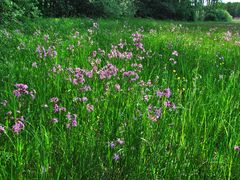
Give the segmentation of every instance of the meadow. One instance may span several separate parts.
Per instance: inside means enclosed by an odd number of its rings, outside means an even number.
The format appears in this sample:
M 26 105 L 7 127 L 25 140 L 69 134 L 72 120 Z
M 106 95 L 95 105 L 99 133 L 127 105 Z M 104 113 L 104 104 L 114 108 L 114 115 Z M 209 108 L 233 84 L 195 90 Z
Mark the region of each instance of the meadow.
M 137 19 L 107 20 L 82 19 L 41 19 L 7 27 L 0 26 L 0 179 L 173 179 L 177 178 L 182 179 L 238 179 L 240 174 L 240 54 L 240 23 L 201 23 L 173 22 Z

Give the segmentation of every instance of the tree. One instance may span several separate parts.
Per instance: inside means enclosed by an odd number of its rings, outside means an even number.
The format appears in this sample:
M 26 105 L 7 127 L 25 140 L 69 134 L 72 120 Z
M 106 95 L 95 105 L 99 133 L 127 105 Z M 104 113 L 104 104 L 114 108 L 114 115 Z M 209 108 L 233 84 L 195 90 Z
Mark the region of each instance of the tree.
M 0 1 L 0 22 L 3 23 L 12 22 L 12 21 L 16 22 L 18 21 L 22 21 L 26 18 L 32 18 L 36 17 L 40 15 L 40 12 L 37 6 L 38 2 L 37 0 L 23 0 L 25 1 L 17 0 L 4 0 Z

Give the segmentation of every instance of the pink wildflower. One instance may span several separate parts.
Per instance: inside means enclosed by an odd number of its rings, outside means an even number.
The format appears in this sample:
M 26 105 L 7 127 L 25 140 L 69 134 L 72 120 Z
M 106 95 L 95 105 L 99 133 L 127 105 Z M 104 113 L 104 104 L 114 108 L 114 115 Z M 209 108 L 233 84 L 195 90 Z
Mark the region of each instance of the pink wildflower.
M 58 123 L 58 119 L 57 118 L 53 118 L 52 121 L 54 123 Z
M 0 125 L 0 134 L 5 132 L 5 130 L 4 126 Z
M 19 134 L 20 131 L 24 129 L 24 125 L 23 122 L 19 121 L 17 121 L 12 127 L 14 133 Z
M 149 101 L 149 97 L 150 96 L 146 95 L 144 97 L 145 102 L 148 102 Z
M 60 100 L 56 97 L 52 97 L 50 101 L 54 103 L 56 103 Z
M 90 104 L 87 104 L 86 109 L 87 107 L 88 112 L 92 112 L 94 110 L 94 106 Z
M 155 114 L 157 119 L 159 119 L 160 118 L 162 113 L 162 109 L 160 107 L 159 109 L 155 109 Z
M 164 90 L 164 94 L 168 99 L 171 95 L 171 91 L 170 88 L 168 88 Z
M 33 68 L 37 68 L 37 62 L 33 62 L 32 65 Z
M 234 146 L 234 150 L 237 151 L 239 151 L 240 153 L 240 146 Z
M 55 113 L 59 112 L 60 109 L 59 108 L 58 104 L 54 104 L 54 111 Z
M 0 103 L 4 106 L 7 106 L 8 101 L 6 100 L 5 100 Z
M 115 153 L 113 157 L 114 160 L 117 161 L 121 158 L 120 157 L 119 154 L 117 154 Z
M 172 55 L 177 56 L 179 55 L 177 51 L 173 51 Z
M 115 84 L 115 89 L 116 91 L 120 91 L 121 90 L 121 86 L 119 84 Z
M 119 138 L 118 137 L 117 142 L 118 144 L 122 145 L 126 142 L 125 141 Z
M 110 141 L 112 142 L 109 142 L 109 145 L 112 150 L 115 146 L 114 142 Z
M 156 93 L 158 97 L 160 97 L 164 96 L 164 93 L 162 91 L 158 90 L 157 91 Z

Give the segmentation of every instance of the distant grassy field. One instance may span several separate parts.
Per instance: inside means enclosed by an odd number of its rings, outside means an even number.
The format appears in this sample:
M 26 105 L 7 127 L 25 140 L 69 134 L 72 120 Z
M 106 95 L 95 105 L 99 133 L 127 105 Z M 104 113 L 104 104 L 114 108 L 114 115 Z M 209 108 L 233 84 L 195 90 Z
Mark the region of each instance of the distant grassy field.
M 62 19 L 41 19 L 34 22 L 28 22 L 22 25 L 7 27 L 0 26 L 0 150 L 0 179 L 163 179 L 207 179 L 238 179 L 240 175 L 240 30 L 240 23 L 196 23 L 170 22 L 138 19 L 122 20 Z
M 232 21 L 239 23 L 240 23 L 240 18 L 236 18 Z

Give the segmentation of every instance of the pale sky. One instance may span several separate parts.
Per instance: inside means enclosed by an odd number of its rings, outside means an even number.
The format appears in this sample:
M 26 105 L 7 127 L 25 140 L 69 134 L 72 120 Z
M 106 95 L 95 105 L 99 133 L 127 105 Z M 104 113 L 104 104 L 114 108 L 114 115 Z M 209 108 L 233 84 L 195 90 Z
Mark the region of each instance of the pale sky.
M 240 2 L 240 0 L 221 0 L 225 3 L 230 2 Z

